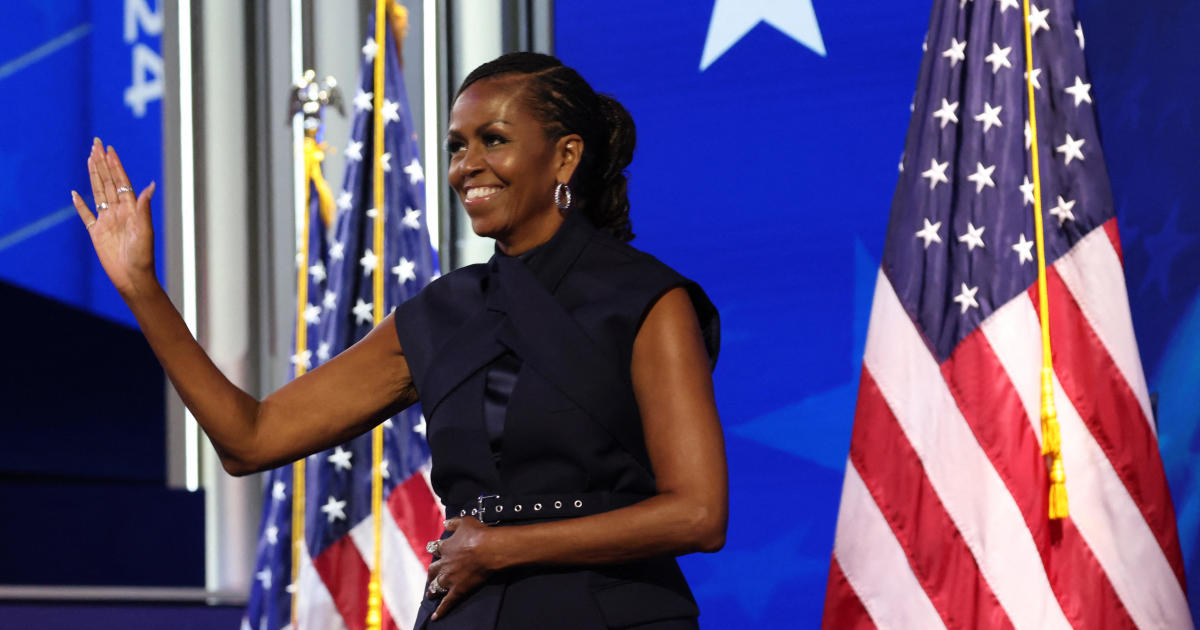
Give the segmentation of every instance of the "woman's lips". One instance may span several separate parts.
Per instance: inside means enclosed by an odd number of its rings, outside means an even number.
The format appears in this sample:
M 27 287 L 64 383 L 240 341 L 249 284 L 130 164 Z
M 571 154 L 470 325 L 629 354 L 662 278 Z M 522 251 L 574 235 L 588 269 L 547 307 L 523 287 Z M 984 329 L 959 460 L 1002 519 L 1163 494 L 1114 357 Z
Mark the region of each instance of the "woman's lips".
M 465 192 L 464 199 L 464 204 L 473 204 L 482 202 L 489 199 L 501 191 L 504 187 L 496 186 L 477 186 L 467 188 Z

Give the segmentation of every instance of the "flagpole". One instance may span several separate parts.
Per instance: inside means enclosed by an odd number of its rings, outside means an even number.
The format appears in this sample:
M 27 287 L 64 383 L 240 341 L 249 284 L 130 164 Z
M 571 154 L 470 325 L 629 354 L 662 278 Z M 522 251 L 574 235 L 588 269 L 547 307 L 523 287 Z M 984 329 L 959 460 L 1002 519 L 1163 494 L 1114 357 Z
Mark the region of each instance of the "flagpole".
M 1042 453 L 1048 460 L 1050 482 L 1048 508 L 1050 519 L 1062 519 L 1068 517 L 1068 504 L 1065 483 L 1065 472 L 1062 461 L 1060 429 L 1054 399 L 1053 379 L 1054 373 L 1049 326 L 1048 290 L 1047 289 L 1041 188 L 1039 166 L 1039 151 L 1032 56 L 1032 31 L 1029 21 L 1030 13 L 1029 0 L 1023 0 L 1023 21 L 1028 109 L 1028 124 L 1030 129 L 1032 178 L 1034 198 L 1034 213 L 1038 271 L 1038 294 L 1042 349 L 1041 394 Z

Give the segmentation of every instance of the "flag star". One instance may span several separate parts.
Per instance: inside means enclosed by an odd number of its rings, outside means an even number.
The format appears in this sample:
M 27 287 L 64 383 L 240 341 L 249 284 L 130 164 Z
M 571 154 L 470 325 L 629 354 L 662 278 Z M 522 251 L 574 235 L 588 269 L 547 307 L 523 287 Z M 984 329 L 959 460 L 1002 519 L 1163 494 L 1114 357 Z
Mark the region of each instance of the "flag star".
M 1050 11 L 1049 9 L 1038 10 L 1036 6 L 1030 3 L 1030 11 L 1028 19 L 1030 27 L 1030 35 L 1036 35 L 1039 29 L 1043 29 L 1049 31 L 1050 27 L 1046 19 Z
M 389 461 L 385 459 L 380 461 L 380 467 L 379 465 L 380 473 L 381 477 L 385 479 L 389 479 L 389 471 L 388 467 Z
M 410 208 L 406 208 L 404 217 L 401 219 L 403 224 L 412 229 L 420 229 L 421 226 L 419 220 L 421 213 L 421 211 Z
M 363 142 L 351 140 L 344 152 L 346 159 L 353 161 L 362 161 L 362 154 Z
M 1000 10 L 1001 14 L 1005 13 L 1008 8 L 1020 10 L 1020 5 L 1017 0 L 1000 0 Z
M 956 38 L 953 38 L 949 48 L 942 52 L 942 56 L 950 59 L 951 67 L 955 67 L 958 62 L 965 59 L 965 47 L 967 43 L 966 41 L 959 42 Z
M 1024 127 L 1024 134 L 1025 148 L 1028 149 L 1031 147 L 1032 141 L 1032 130 L 1028 121 L 1026 121 Z
M 319 360 L 322 362 L 328 361 L 331 355 L 330 343 L 324 341 L 320 343 L 316 354 Z
M 359 261 L 360 265 L 363 267 L 364 275 L 369 275 L 376 269 L 378 262 L 378 258 L 371 249 L 367 249 Z
M 374 58 L 378 50 L 378 46 L 373 37 L 370 37 L 361 49 L 362 53 L 365 57 L 367 61 L 372 61 Z
M 287 497 L 286 492 L 286 485 L 281 481 L 275 481 L 272 487 L 272 499 L 278 501 L 286 500 Z
M 1073 158 L 1077 158 L 1082 162 L 1084 159 L 1081 148 L 1085 141 L 1083 138 L 1075 139 L 1068 133 L 1064 144 L 1057 147 L 1055 152 L 1064 153 L 1064 164 L 1069 164 Z
M 959 102 L 950 103 L 943 97 L 941 107 L 933 113 L 933 117 L 939 119 L 941 123 L 941 128 L 944 129 L 949 122 L 958 123 L 956 112 Z
M 968 287 L 965 283 L 961 283 L 961 292 L 953 298 L 953 301 L 959 303 L 961 307 L 961 314 L 965 314 L 970 307 L 979 307 L 975 297 L 979 287 Z
M 336 309 L 337 305 L 337 296 L 335 292 L 327 290 L 323 297 L 322 304 L 325 309 L 330 310 Z
M 1007 56 L 1011 53 L 1012 46 L 1001 48 L 994 41 L 993 46 L 993 51 L 985 57 L 985 62 L 992 64 L 993 74 L 998 73 L 1000 67 L 1011 68 L 1012 66 Z
M 1028 176 L 1024 176 L 1022 185 L 1018 187 L 1023 196 L 1023 204 L 1032 204 L 1035 202 L 1034 191 L 1034 184 L 1029 180 Z
M 303 252 L 297 251 L 295 258 L 295 264 L 298 269 L 302 267 L 305 263 L 305 257 Z
M 400 119 L 399 112 L 400 103 L 391 101 L 385 98 L 383 107 L 382 116 L 386 122 L 399 122 Z
M 1079 42 L 1082 51 L 1085 47 L 1085 43 L 1084 34 L 1082 28 L 1081 22 L 1077 22 L 1077 26 L 1074 32 Z
M 765 22 L 800 44 L 805 46 L 824 57 L 826 52 L 811 0 L 794 0 L 790 2 L 746 2 L 742 0 L 717 0 L 714 4 L 698 70 L 703 72 L 756 27 L 761 22 Z
M 369 218 L 375 218 L 378 216 L 378 212 L 376 208 L 372 207 L 367 210 L 365 214 Z
M 373 92 L 365 92 L 360 87 L 357 91 L 353 99 L 353 104 L 355 108 L 356 112 L 371 111 L 373 107 L 373 100 L 374 96 Z
M 303 312 L 303 319 L 310 325 L 314 325 L 319 323 L 322 310 L 321 306 L 308 303 Z
M 1022 233 L 1018 242 L 1012 245 L 1011 247 L 1013 251 L 1017 252 L 1019 259 L 1019 264 L 1023 265 L 1026 261 L 1033 262 L 1032 248 L 1035 243 L 1034 241 L 1028 241 L 1023 233 Z
M 285 587 L 285 591 L 290 594 L 295 593 L 296 589 L 295 583 L 290 583 Z M 288 625 L 289 626 L 284 626 L 285 630 L 290 630 L 292 626 Z
M 340 445 L 335 448 L 335 452 L 328 456 L 327 460 L 334 465 L 337 470 L 351 470 L 352 466 L 351 460 L 353 452 L 345 450 Z
M 390 270 L 396 274 L 401 283 L 416 279 L 415 268 L 415 262 L 411 261 L 404 257 L 401 257 L 397 265 Z
M 315 282 L 320 283 L 324 281 L 327 277 L 327 271 L 322 261 L 318 260 L 315 264 L 309 267 L 309 273 Z
M 395 426 L 392 418 L 388 418 L 380 425 L 385 429 L 391 429 Z
M 418 434 L 423 437 L 426 437 L 427 427 L 425 416 L 421 415 L 418 422 L 413 426 L 413 432 Z
M 987 227 L 983 226 L 977 228 L 969 221 L 966 234 L 959 235 L 958 240 L 960 242 L 966 243 L 968 247 L 968 251 L 972 251 L 977 247 L 985 247 L 981 235 Z
M 945 173 L 950 161 L 939 163 L 934 157 L 931 161 L 931 167 L 927 170 L 921 173 L 921 177 L 926 178 L 930 180 L 930 190 L 933 190 L 939 182 L 949 183 L 948 178 Z
M 279 530 L 277 526 L 272 525 L 265 528 L 265 533 L 269 544 L 273 545 L 278 543 L 278 534 Z
M 967 3 L 973 0 L 960 0 L 960 9 L 964 8 Z
M 418 160 L 414 157 L 410 163 L 403 169 L 410 179 L 410 184 L 414 185 L 419 182 L 424 180 L 423 170 Z
M 272 582 L 272 571 L 268 568 L 264 568 L 264 569 L 256 573 L 256 579 L 262 583 L 264 589 L 270 589 Z
M 1057 205 L 1049 210 L 1050 214 L 1058 218 L 1060 227 L 1068 220 L 1076 219 L 1071 211 L 1076 202 L 1075 200 L 1069 201 L 1065 201 L 1062 196 L 1057 196 Z
M 1033 86 L 1035 90 L 1040 90 L 1041 87 L 1039 78 L 1042 71 L 1040 68 L 1033 68 L 1032 73 L 1028 72 L 1024 72 L 1024 76 Z
M 997 106 L 993 108 L 989 103 L 985 102 L 983 112 L 975 116 L 974 119 L 983 123 L 985 135 L 989 131 L 992 126 L 1003 127 L 999 114 L 1003 106 Z
M 336 520 L 346 520 L 346 516 L 344 510 L 346 505 L 346 501 L 339 501 L 330 495 L 326 503 L 320 508 L 322 512 L 326 514 L 328 522 L 332 523 Z
M 290 362 L 298 367 L 302 365 L 306 369 L 311 368 L 311 361 L 312 351 L 306 349 L 295 354 L 290 358 Z
M 374 318 L 373 313 L 373 303 L 364 302 L 362 299 L 358 299 L 356 305 L 353 307 L 352 311 L 356 318 L 356 323 L 360 325 L 372 323 Z
M 924 248 L 927 249 L 930 244 L 934 242 L 941 243 L 942 241 L 939 232 L 942 222 L 931 223 L 928 218 L 924 218 L 924 227 L 916 233 L 916 237 L 924 240 Z
M 347 191 L 342 191 L 337 198 L 337 207 L 342 210 L 348 210 L 351 206 L 353 202 L 353 196 L 351 192 Z
M 380 160 L 381 166 L 383 172 L 391 172 L 391 166 L 390 162 L 391 156 L 390 152 L 385 152 L 380 156 Z
M 981 193 L 984 187 L 996 187 L 991 176 L 995 168 L 995 165 L 985 167 L 982 163 L 977 163 L 977 170 L 974 174 L 968 175 L 967 179 L 975 183 L 977 187 L 977 193 Z
M 1077 108 L 1083 102 L 1093 103 L 1090 93 L 1091 84 L 1082 82 L 1081 77 L 1076 76 L 1074 85 L 1069 87 L 1064 88 L 1064 91 L 1073 96 L 1075 100 L 1074 103 Z

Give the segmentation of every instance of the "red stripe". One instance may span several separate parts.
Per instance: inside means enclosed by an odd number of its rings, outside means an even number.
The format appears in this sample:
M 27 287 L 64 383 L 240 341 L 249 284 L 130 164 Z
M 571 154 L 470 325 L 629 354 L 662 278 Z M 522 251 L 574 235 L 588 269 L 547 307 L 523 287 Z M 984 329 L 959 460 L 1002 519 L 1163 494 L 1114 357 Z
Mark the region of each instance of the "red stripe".
M 314 566 L 325 584 L 348 630 L 360 630 L 366 627 L 367 597 L 370 572 L 350 537 L 346 534 L 313 559 Z
M 404 534 L 417 557 L 427 568 L 433 558 L 425 549 L 427 542 L 438 539 L 442 535 L 444 517 L 439 503 L 421 474 L 414 474 L 393 489 L 387 500 L 387 505 L 400 531 Z
M 850 458 L 904 551 L 915 575 L 948 628 L 1013 628 L 1011 622 L 983 577 L 973 556 L 927 478 L 923 466 L 868 370 L 864 367 L 851 443 Z
M 876 626 L 842 572 L 835 556 L 831 561 L 822 622 L 822 630 L 875 630 Z
M 962 341 L 942 367 L 942 373 L 964 417 L 982 448 L 1017 504 L 1037 546 L 1055 596 L 1072 626 L 1078 628 L 1134 628 L 1134 624 L 1103 569 L 1070 520 L 1051 526 L 1048 516 L 1047 472 L 1038 441 L 1019 396 L 981 328 L 977 328 Z
M 392 616 L 388 608 L 385 603 L 382 607 L 382 622 L 381 626 L 382 630 L 399 630 L 398 626 Z
M 1084 316 L 1078 304 L 1053 266 L 1047 270 L 1047 287 L 1050 307 L 1050 323 L 1055 371 L 1068 397 L 1112 465 L 1141 512 L 1162 549 L 1180 584 L 1184 589 L 1184 573 L 1172 502 L 1155 438 L 1134 393 Z M 1030 289 L 1031 298 L 1037 307 L 1035 286 Z
M 1117 221 L 1115 217 L 1104 223 L 1103 227 L 1119 259 L 1123 266 L 1123 253 L 1120 240 Z

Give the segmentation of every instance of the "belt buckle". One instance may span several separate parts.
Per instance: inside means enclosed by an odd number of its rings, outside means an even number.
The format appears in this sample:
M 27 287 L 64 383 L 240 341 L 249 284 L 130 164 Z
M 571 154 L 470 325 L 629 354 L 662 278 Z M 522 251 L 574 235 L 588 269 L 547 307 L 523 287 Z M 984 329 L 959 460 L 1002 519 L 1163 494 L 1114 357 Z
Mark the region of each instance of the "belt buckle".
M 488 525 L 493 525 L 499 523 L 498 513 L 496 520 L 489 521 L 485 519 L 484 513 L 486 509 L 485 501 L 495 499 L 498 503 L 500 499 L 500 494 L 480 494 L 476 500 L 476 517 L 481 524 Z

